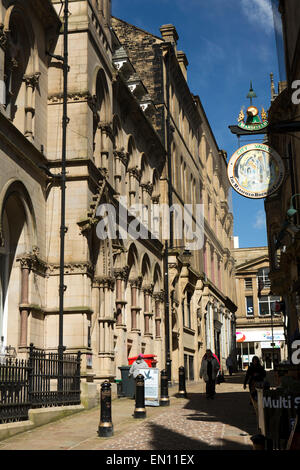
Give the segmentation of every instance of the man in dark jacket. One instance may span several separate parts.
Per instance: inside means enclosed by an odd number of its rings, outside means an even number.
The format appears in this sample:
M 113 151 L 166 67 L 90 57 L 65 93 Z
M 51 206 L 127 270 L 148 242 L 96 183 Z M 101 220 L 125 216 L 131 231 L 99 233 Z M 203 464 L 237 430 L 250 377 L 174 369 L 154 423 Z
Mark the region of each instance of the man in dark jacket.
M 252 399 L 256 400 L 257 395 L 256 388 L 255 388 L 258 382 L 263 382 L 263 381 L 266 376 L 266 372 L 264 368 L 260 363 L 258 356 L 254 356 L 251 363 L 248 368 L 245 378 L 244 383 L 244 388 L 245 390 L 248 382 L 249 384 L 249 388 L 250 394 Z

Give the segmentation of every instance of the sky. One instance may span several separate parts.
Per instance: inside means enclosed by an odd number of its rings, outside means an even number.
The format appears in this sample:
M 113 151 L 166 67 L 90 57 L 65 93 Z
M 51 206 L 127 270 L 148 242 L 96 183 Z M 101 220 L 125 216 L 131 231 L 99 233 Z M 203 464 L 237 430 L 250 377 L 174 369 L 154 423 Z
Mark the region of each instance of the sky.
M 249 101 L 246 97 L 249 90 L 251 80 L 257 96 L 253 103 L 261 110 L 261 106 L 267 110 L 270 106 L 270 73 L 273 73 L 276 89 L 278 81 L 282 79 L 282 55 L 277 53 L 271 0 L 112 0 L 112 15 L 148 31 L 160 37 L 160 26 L 164 24 L 172 24 L 176 27 L 179 37 L 176 49 L 184 51 L 189 62 L 188 69 L 188 83 L 192 94 L 199 95 L 219 147 L 227 151 L 229 157 L 241 146 L 247 142 L 248 137 L 243 137 L 239 144 L 236 136 L 231 133 L 228 126 L 237 124 L 237 119 L 242 106 L 247 108 Z M 239 247 L 267 246 L 267 240 L 265 219 L 264 200 L 247 199 L 232 190 L 234 225 L 234 236 L 239 236 Z M 260 142 L 262 137 L 258 135 L 253 141 Z

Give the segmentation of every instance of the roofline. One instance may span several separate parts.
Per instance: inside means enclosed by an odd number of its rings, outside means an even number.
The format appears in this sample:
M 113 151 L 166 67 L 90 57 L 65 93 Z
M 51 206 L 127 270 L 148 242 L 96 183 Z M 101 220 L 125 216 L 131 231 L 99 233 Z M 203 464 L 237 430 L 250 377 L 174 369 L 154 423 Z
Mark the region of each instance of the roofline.
M 207 124 L 211 135 L 218 151 L 218 152 L 221 151 L 221 150 L 216 140 L 216 138 L 212 129 L 206 113 L 201 101 L 199 95 L 195 95 L 191 93 L 195 101 L 199 104 L 204 116 L 206 124 Z
M 123 23 L 133 27 L 145 33 L 158 39 L 162 42 L 165 42 L 163 38 L 155 35 L 154 34 L 139 27 L 131 23 L 124 21 L 124 20 L 117 17 L 113 15 L 112 14 L 112 18 L 113 18 Z
M 264 249 L 268 250 L 268 246 L 263 246 L 261 247 L 251 247 L 239 248 L 235 248 L 231 250 L 233 251 L 237 251 L 248 250 L 252 250 L 250 251 L 257 249 L 263 250 Z

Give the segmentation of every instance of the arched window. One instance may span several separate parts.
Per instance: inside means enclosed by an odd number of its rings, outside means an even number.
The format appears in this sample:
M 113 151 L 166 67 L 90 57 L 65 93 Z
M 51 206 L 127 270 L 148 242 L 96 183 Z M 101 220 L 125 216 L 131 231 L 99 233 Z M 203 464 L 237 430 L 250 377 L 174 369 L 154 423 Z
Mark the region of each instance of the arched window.
M 5 18 L 5 24 L 7 40 L 4 63 L 3 85 L 2 99 L 6 112 L 7 116 L 24 135 L 30 139 L 34 139 L 35 90 L 38 90 L 38 84 L 40 75 L 36 49 L 35 39 L 30 20 L 27 16 L 22 6 L 19 4 L 8 9 Z

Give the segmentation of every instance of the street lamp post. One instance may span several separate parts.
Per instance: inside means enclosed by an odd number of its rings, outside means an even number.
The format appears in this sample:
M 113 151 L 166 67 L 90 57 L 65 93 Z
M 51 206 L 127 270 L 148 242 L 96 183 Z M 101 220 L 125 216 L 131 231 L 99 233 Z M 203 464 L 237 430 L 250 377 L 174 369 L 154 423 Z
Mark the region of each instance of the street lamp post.
M 64 284 L 64 268 L 65 246 L 65 235 L 67 231 L 65 223 L 66 193 L 66 142 L 68 118 L 67 113 L 67 101 L 68 79 L 68 18 L 69 12 L 68 8 L 69 4 L 69 0 L 65 0 L 64 5 L 64 30 L 63 34 L 64 42 L 63 69 L 63 106 L 62 129 L 62 151 L 61 174 L 61 214 L 60 237 L 60 269 L 59 292 L 59 331 L 58 354 L 59 363 L 58 378 L 58 390 L 63 390 L 63 354 L 65 347 L 63 344 L 63 323 L 64 301 L 64 294 L 66 287 Z

